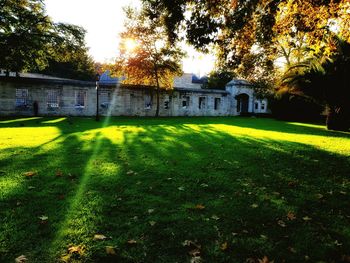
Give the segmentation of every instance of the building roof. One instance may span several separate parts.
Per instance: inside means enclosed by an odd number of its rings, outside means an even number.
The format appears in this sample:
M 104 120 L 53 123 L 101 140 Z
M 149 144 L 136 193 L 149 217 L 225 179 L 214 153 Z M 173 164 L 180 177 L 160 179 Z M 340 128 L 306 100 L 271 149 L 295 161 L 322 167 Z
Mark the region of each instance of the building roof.
M 110 86 L 108 85 L 113 85 L 113 86 L 121 82 L 122 79 L 111 77 L 110 72 L 110 71 L 106 70 L 108 71 L 106 71 L 100 76 L 99 80 L 99 84 L 101 85 L 105 85 Z
M 174 91 L 185 92 L 203 93 L 212 94 L 229 94 L 229 92 L 225 90 L 210 89 L 206 89 L 190 88 L 184 88 L 174 87 Z
M 241 79 L 235 79 L 231 80 L 228 84 L 227 82 L 226 86 L 253 86 L 253 84 L 245 80 Z

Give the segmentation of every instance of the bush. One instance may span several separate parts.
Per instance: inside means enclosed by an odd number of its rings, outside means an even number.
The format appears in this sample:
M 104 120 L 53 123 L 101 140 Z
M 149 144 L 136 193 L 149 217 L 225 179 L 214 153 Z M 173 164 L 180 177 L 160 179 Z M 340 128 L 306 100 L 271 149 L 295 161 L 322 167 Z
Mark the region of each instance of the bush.
M 284 93 L 284 94 L 277 96 L 272 100 L 271 104 L 271 108 L 273 116 L 277 119 L 291 121 L 320 121 L 322 118 L 321 114 L 324 110 L 324 106 L 318 104 L 311 100 L 304 97 L 288 93 Z

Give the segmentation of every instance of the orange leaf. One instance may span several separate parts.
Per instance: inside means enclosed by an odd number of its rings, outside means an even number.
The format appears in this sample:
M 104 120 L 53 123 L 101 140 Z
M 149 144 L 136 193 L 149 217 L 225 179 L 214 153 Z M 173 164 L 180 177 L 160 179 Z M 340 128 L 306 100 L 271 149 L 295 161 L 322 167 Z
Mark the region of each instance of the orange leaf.
M 225 243 L 221 244 L 220 249 L 223 251 L 227 250 L 228 246 L 228 243 L 227 242 L 223 242 Z
M 24 173 L 24 176 L 29 178 L 35 176 L 37 173 L 33 171 L 29 171 L 29 172 Z
M 287 219 L 292 221 L 293 220 L 297 219 L 296 218 L 295 214 L 293 212 L 289 211 L 287 215 Z
M 197 204 L 195 207 L 196 210 L 201 210 L 205 209 L 205 206 L 201 204 Z

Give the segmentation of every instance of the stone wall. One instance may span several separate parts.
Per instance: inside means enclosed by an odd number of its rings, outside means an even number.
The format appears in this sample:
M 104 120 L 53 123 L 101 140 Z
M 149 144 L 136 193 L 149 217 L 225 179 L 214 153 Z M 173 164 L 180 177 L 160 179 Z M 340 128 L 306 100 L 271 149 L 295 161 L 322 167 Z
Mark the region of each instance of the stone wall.
M 39 115 L 46 116 L 94 116 L 96 113 L 96 92 L 95 83 L 85 82 L 27 79 L 4 78 L 0 80 L 0 116 L 9 116 L 13 115 L 24 116 L 31 116 L 34 114 L 33 107 L 33 103 L 37 101 L 39 108 Z M 230 114 L 230 95 L 225 91 L 216 91 L 196 89 L 180 88 L 175 88 L 174 90 L 162 92 L 160 98 L 160 116 L 226 116 Z M 136 88 L 115 86 L 101 86 L 99 90 L 99 110 L 101 115 L 124 116 L 154 116 L 156 112 L 156 94 L 151 92 L 149 88 Z M 16 105 L 16 90 L 20 92 L 24 90 L 28 92 L 26 100 L 27 106 L 20 106 Z M 54 94 L 58 97 L 57 104 L 50 104 L 50 95 Z M 77 93 L 81 94 L 80 98 L 84 97 L 82 105 L 78 105 Z

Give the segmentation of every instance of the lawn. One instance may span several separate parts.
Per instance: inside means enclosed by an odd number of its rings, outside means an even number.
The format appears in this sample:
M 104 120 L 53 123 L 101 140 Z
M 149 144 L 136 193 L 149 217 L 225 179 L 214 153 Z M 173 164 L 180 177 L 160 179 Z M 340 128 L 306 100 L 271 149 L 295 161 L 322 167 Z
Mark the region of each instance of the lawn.
M 350 133 L 328 132 L 324 126 L 253 118 L 117 118 L 105 119 L 98 123 L 88 118 L 58 118 L 23 118 L 0 120 L 0 262 L 14 262 L 16 257 L 23 255 L 31 262 L 191 262 L 254 262 L 265 257 L 276 262 L 350 262 Z

